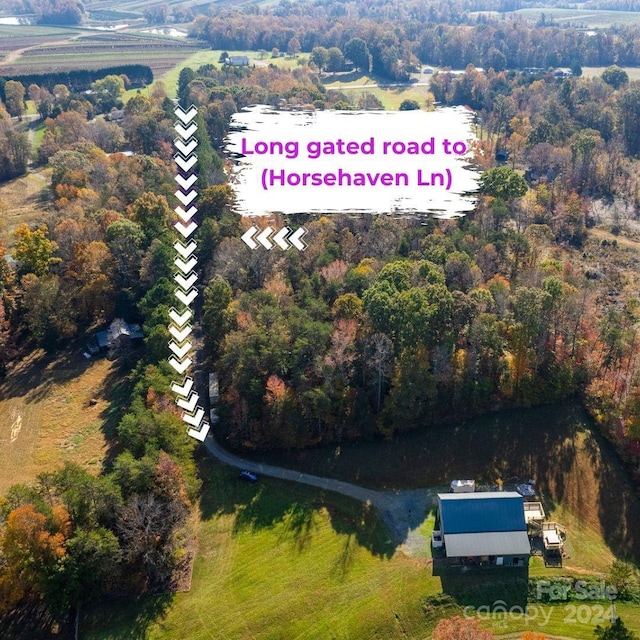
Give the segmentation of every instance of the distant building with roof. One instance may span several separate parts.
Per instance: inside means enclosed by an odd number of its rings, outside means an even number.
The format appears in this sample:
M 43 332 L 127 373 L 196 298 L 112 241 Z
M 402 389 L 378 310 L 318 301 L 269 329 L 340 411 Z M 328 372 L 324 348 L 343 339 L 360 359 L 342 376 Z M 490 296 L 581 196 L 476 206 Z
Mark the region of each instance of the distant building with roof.
M 248 56 L 244 55 L 232 55 L 225 60 L 225 64 L 228 64 L 232 66 L 249 66 L 249 60 Z
M 523 497 L 516 492 L 499 492 L 458 493 L 438 494 L 438 516 L 439 528 L 434 533 L 434 547 L 438 546 L 443 548 L 447 559 L 454 563 L 498 565 L 527 567 L 531 549 L 525 519 Z
M 120 349 L 130 347 L 134 343 L 143 339 L 144 335 L 140 324 L 131 324 L 120 318 L 116 318 L 111 323 L 107 329 L 96 333 L 90 340 L 87 347 L 91 354 L 99 354 L 112 355 Z

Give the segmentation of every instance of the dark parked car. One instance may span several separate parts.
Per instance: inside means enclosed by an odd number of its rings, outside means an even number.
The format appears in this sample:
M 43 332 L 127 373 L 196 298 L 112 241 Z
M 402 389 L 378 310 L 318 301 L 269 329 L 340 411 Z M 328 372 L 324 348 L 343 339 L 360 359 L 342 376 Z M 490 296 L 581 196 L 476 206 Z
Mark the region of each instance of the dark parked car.
M 257 482 L 258 480 L 258 476 L 254 473 L 247 470 L 244 470 L 240 472 L 240 478 L 248 480 L 252 482 Z

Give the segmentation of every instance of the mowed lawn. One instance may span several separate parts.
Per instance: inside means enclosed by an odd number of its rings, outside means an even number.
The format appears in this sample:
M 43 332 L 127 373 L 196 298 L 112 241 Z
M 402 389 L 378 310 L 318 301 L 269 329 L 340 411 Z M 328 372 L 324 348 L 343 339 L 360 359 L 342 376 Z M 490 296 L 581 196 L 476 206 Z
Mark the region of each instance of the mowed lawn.
M 63 352 L 52 358 L 38 352 L 9 371 L 7 377 L 0 384 L 0 496 L 14 483 L 33 483 L 38 473 L 59 469 L 66 461 L 79 463 L 94 473 L 101 473 L 103 461 L 110 451 L 109 434 L 113 427 L 109 407 L 112 388 L 116 383 L 116 364 L 106 359 L 84 360 L 81 345 L 76 345 L 75 349 Z
M 582 74 L 584 77 L 591 78 L 598 76 L 601 76 L 602 72 L 608 68 L 606 67 L 582 67 Z M 628 75 L 631 80 L 640 80 L 640 68 L 634 67 L 624 67 L 624 69 Z
M 93 640 L 143 639 L 160 640 L 240 639 L 349 639 L 372 638 L 381 640 L 428 638 L 438 619 L 462 613 L 462 607 L 487 596 L 492 601 L 509 599 L 520 578 L 508 568 L 493 572 L 435 574 L 429 552 L 412 554 L 404 547 L 394 548 L 377 513 L 356 502 L 338 495 L 265 477 L 255 484 L 241 482 L 235 471 L 205 459 L 200 463 L 204 481 L 198 537 L 199 546 L 190 592 L 154 597 L 127 605 L 113 604 L 85 615 L 81 625 L 81 637 Z M 541 578 L 570 575 L 576 577 L 606 575 L 614 555 L 599 533 L 562 505 L 551 504 L 553 516 L 567 527 L 569 556 L 563 569 L 546 568 L 538 556 L 531 561 L 530 577 Z M 585 640 L 592 638 L 595 625 L 602 622 L 608 605 L 578 612 L 562 604 L 554 606 L 530 604 L 530 617 L 518 615 L 483 617 L 482 625 L 497 634 L 513 634 L 528 630 Z M 617 611 L 630 628 L 640 631 L 640 606 L 618 602 Z M 419 531 L 428 540 L 434 522 L 428 515 Z M 459 597 L 457 605 L 441 595 L 443 590 Z M 461 448 L 461 456 L 469 457 L 469 451 Z M 395 464 L 392 456 L 385 467 Z M 373 469 L 380 462 L 372 459 Z
M 394 84 L 387 79 L 377 78 L 362 73 L 333 74 L 328 74 L 323 77 L 323 83 L 327 90 L 334 90 L 341 91 L 356 104 L 360 96 L 367 93 L 372 94 L 378 98 L 387 110 L 398 110 L 404 100 L 416 100 L 421 107 L 425 109 L 425 102 L 432 104 L 433 98 L 428 85 L 418 86 L 413 85 L 381 87 L 375 86 L 379 82 L 383 84 Z M 421 84 L 429 81 L 430 76 L 421 76 Z
M 336 496 L 326 496 L 314 489 L 268 479 L 255 484 L 243 484 L 236 472 L 212 463 L 206 463 L 198 551 L 190 592 L 147 600 L 146 604 L 107 609 L 103 607 L 81 626 L 81 638 L 110 640 L 133 638 L 192 640 L 211 638 L 279 639 L 288 638 L 425 638 L 435 621 L 423 615 L 421 599 L 440 590 L 439 578 L 434 578 L 428 560 L 395 555 L 385 530 L 376 516 L 359 503 Z

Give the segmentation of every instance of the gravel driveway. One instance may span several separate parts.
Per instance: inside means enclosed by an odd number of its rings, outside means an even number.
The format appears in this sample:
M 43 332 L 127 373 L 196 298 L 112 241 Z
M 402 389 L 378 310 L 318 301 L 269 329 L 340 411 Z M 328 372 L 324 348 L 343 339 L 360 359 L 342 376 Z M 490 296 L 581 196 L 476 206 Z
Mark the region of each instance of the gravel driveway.
M 370 505 L 377 509 L 385 521 L 393 541 L 398 546 L 403 545 L 403 550 L 410 555 L 423 555 L 429 540 L 417 531 L 426 518 L 428 510 L 435 504 L 436 493 L 448 491 L 446 487 L 404 490 L 378 491 L 365 488 L 351 483 L 329 478 L 317 476 L 267 464 L 258 463 L 244 459 L 227 451 L 209 434 L 205 439 L 204 444 L 208 452 L 219 461 L 233 467 L 244 469 L 263 475 L 308 485 L 341 494 Z

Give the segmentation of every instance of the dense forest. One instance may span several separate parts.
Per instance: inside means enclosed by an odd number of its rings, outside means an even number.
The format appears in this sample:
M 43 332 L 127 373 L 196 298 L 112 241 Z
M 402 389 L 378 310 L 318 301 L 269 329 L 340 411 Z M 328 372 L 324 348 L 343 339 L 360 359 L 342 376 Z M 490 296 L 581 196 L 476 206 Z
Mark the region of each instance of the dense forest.
M 298 48 L 311 54 L 292 71 L 275 67 L 182 69 L 177 90 L 182 104 L 198 106 L 199 262 L 205 284 L 200 312 L 204 358 L 221 383 L 219 438 L 236 449 L 298 448 L 370 437 L 385 437 L 511 407 L 526 407 L 580 395 L 606 436 L 615 443 L 640 482 L 640 398 L 637 285 L 617 237 L 640 212 L 640 86 L 614 65 L 594 79 L 511 72 L 508 67 L 623 63 L 635 57 L 635 30 L 586 34 L 513 22 L 465 26 L 433 25 L 431 17 L 404 15 L 421 10 L 417 3 L 375 4 L 335 3 L 281 3 L 272 9 L 200 17 L 193 30 L 220 48 Z M 168 312 L 173 303 L 173 103 L 160 83 L 122 104 L 126 78 L 112 74 L 95 82 L 88 96 L 59 83 L 51 87 L 7 81 L 0 113 L 0 180 L 25 174 L 33 150 L 18 121 L 29 96 L 45 126 L 35 162 L 51 171 L 50 214 L 45 225 L 17 227 L 10 252 L 0 246 L 0 365 L 5 376 L 20 358 L 36 349 L 78 348 L 97 328 L 117 316 L 143 324 L 145 348 L 122 356 L 130 370 L 118 427 L 119 453 L 99 478 L 73 465 L 40 476 L 34 487 L 15 485 L 0 504 L 0 614 L 38 602 L 63 617 L 101 596 L 126 596 L 174 588 L 192 552 L 191 520 L 199 486 L 190 442 L 169 389 Z M 477 111 L 477 162 L 483 173 L 476 211 L 458 220 L 331 215 L 277 221 L 283 225 L 305 224 L 306 252 L 251 251 L 240 239 L 243 229 L 224 170 L 224 141 L 231 115 L 254 102 L 287 108 L 331 109 L 380 108 L 379 101 L 361 101 L 322 85 L 320 72 L 333 49 L 357 67 L 399 77 L 420 61 L 487 66 L 487 73 L 468 65 L 463 74 L 435 73 L 432 82 L 433 97 L 442 104 L 465 104 Z M 612 236 L 596 240 L 587 233 L 600 209 L 609 211 Z M 444 11 L 444 4 L 430 3 L 425 11 Z M 495 149 L 507 152 L 498 164 Z
M 348 57 L 345 47 L 350 40 L 358 38 L 363 40 L 371 57 L 371 68 L 375 73 L 397 80 L 405 80 L 420 62 L 463 69 L 469 64 L 493 70 L 557 67 L 606 66 L 614 64 L 633 66 L 640 65 L 639 52 L 640 28 L 633 26 L 588 31 L 554 26 L 539 26 L 518 19 L 496 20 L 469 13 L 462 5 L 454 3 L 388 2 L 341 3 L 320 1 L 310 4 L 281 2 L 277 7 L 240 12 L 221 10 L 211 17 L 198 16 L 191 27 L 190 34 L 205 39 L 214 48 L 225 49 L 278 50 L 287 51 L 291 40 L 295 38 L 303 52 L 310 52 L 316 47 L 337 48 Z

